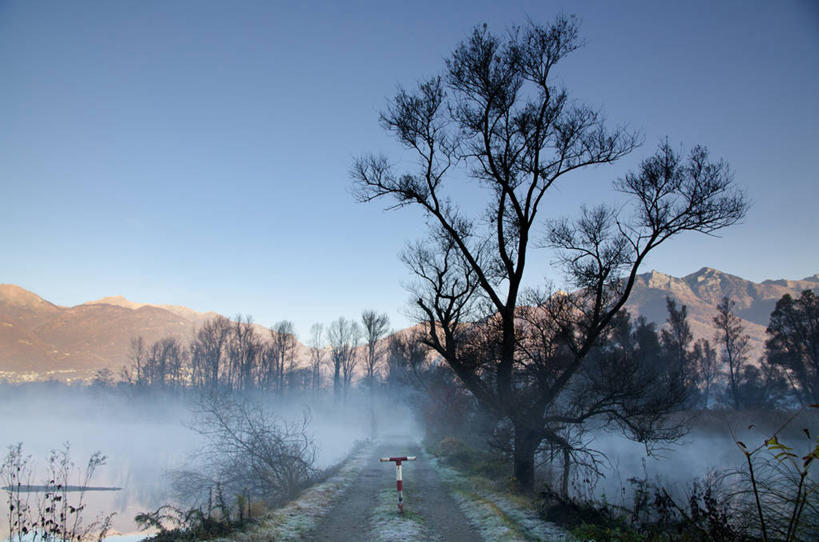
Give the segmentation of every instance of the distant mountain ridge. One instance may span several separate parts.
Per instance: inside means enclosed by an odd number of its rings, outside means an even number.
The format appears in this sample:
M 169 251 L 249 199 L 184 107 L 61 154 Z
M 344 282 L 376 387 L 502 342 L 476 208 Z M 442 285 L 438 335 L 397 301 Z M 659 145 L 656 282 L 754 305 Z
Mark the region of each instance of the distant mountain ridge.
M 0 284 L 0 379 L 22 380 L 55 378 L 61 380 L 87 379 L 99 368 L 109 368 L 116 373 L 126 362 L 131 337 L 142 336 L 148 344 L 166 336 L 175 336 L 187 342 L 202 323 L 218 314 L 214 312 L 201 313 L 182 306 L 136 303 L 121 296 L 107 297 L 72 307 L 58 306 L 16 285 Z M 681 278 L 653 271 L 639 276 L 626 309 L 636 315 L 641 315 L 661 326 L 666 318 L 666 297 L 673 297 L 688 307 L 689 322 L 695 337 L 713 340 L 713 320 L 717 305 L 725 295 L 736 301 L 736 312 L 743 320 L 746 332 L 751 338 L 754 359 L 762 355 L 769 316 L 777 301 L 786 293 L 797 296 L 805 289 L 819 290 L 819 274 L 799 280 L 768 280 L 756 283 L 707 267 Z M 266 337 L 265 330 L 259 325 L 257 330 Z M 300 345 L 299 351 L 304 354 L 305 348 Z
M 182 306 L 172 305 L 162 305 L 133 302 L 120 295 L 121 296 L 113 296 L 102 298 L 98 300 L 86 302 L 82 305 L 96 305 L 98 304 L 118 306 L 134 310 L 137 310 L 143 307 L 151 307 L 166 310 L 185 318 L 200 323 L 210 319 L 218 315 L 218 313 L 212 311 L 204 313 Z
M 688 307 L 688 320 L 695 338 L 705 338 L 713 341 L 714 334 L 713 319 L 716 314 L 716 307 L 726 295 L 736 302 L 735 312 L 743 321 L 745 331 L 751 338 L 752 358 L 756 359 L 763 354 L 766 328 L 777 301 L 786 293 L 796 297 L 805 289 L 819 291 L 819 274 L 799 280 L 768 280 L 757 283 L 711 268 L 705 267 L 694 273 L 678 278 L 655 271 L 640 275 L 626 308 L 635 315 L 642 315 L 659 325 L 667 319 L 666 297 L 672 297 Z
M 178 311 L 146 304 L 133 304 L 122 298 L 117 302 L 93 302 L 71 307 L 57 306 L 15 285 L 0 284 L 0 377 L 12 380 L 54 378 L 62 380 L 90 377 L 95 370 L 106 367 L 116 371 L 125 363 L 131 337 L 141 335 L 150 342 L 169 335 L 188 338 L 195 327 L 215 313 L 198 313 L 189 309 Z

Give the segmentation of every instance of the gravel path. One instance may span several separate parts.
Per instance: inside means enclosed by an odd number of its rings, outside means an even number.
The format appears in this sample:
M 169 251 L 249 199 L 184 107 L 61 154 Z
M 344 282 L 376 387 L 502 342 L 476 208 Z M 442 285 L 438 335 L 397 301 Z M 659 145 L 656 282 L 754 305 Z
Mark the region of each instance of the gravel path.
M 411 525 L 418 526 L 424 540 L 457 541 L 482 540 L 481 536 L 472 528 L 458 505 L 442 485 L 437 473 L 425 456 L 421 447 L 409 438 L 397 437 L 383 439 L 375 448 L 369 460 L 339 502 L 310 535 L 308 539 L 325 542 L 358 542 L 369 539 L 390 540 L 405 540 L 412 537 Z M 404 533 L 394 531 L 395 525 L 391 525 L 389 531 L 381 530 L 384 523 L 383 513 L 375 512 L 386 488 L 395 491 L 395 469 L 393 463 L 380 463 L 378 457 L 391 455 L 414 455 L 418 457 L 417 461 L 404 463 L 404 480 L 405 514 L 402 520 L 407 527 Z

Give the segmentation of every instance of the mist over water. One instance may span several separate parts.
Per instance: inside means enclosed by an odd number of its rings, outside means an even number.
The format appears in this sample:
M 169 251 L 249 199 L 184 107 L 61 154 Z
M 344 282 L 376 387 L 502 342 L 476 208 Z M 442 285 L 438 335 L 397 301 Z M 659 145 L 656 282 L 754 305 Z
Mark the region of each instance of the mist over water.
M 49 453 L 69 442 L 71 459 L 75 465 L 71 483 L 77 483 L 91 454 L 99 450 L 107 459 L 91 481 L 90 486 L 121 487 L 121 491 L 88 491 L 84 498 L 88 505 L 83 517 L 87 523 L 100 514 L 116 513 L 112 529 L 118 533 L 133 533 L 139 529 L 133 519 L 137 513 L 151 511 L 168 502 L 181 504 L 171 488 L 169 471 L 196 468 L 195 454 L 202 446 L 204 437 L 192 428 L 191 423 L 197 409 L 197 398 L 192 394 L 182 397 L 163 395 L 134 395 L 113 390 L 38 384 L 4 387 L 0 396 L 0 449 L 4 457 L 9 447 L 22 441 L 24 454 L 32 456 L 34 471 L 31 484 L 45 483 Z M 309 432 L 317 446 L 317 467 L 326 468 L 341 461 L 357 441 L 369 437 L 372 422 L 370 405 L 366 398 L 354 395 L 344 404 L 337 404 L 329 394 L 318 399 L 305 395 L 283 399 L 262 397 L 268 410 L 281 420 L 299 420 L 306 414 L 309 418 Z M 408 409 L 380 402 L 373 406 L 379 431 L 421 434 Z M 0 524 L 0 536 L 6 536 L 7 526 Z
M 689 431 L 678 440 L 649 448 L 643 444 L 628 439 L 616 431 L 595 430 L 588 433 L 584 441 L 588 449 L 596 451 L 599 474 L 595 475 L 584 469 L 573 466 L 571 489 L 572 496 L 606 501 L 617 505 L 630 506 L 634 493 L 634 485 L 630 479 L 643 480 L 665 489 L 673 496 L 685 502 L 694 481 L 702 481 L 710 475 L 744 471 L 748 468 L 746 460 L 736 441 L 744 442 L 752 451 L 775 433 L 802 456 L 809 450 L 810 439 L 806 439 L 805 428 L 814 436 L 819 426 L 819 416 L 809 411 L 798 413 L 755 411 L 707 411 L 698 413 L 689 420 Z M 558 483 L 561 464 L 557 456 L 552 469 L 546 468 L 547 477 L 554 484 Z

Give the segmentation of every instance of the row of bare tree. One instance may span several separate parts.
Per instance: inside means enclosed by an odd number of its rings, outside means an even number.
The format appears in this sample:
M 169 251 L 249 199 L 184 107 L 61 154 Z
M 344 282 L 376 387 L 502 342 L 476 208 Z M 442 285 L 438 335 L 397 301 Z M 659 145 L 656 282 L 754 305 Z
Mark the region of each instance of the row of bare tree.
M 233 321 L 220 315 L 210 319 L 196 330 L 188 344 L 175 337 L 166 337 L 147 345 L 142 336 L 131 339 L 129 365 L 122 370 L 124 381 L 143 387 L 171 389 L 189 386 L 206 390 L 267 391 L 279 393 L 289 390 L 318 390 L 324 387 L 323 367 L 330 366 L 334 393 L 340 398 L 351 388 L 356 368 L 363 364 L 365 371 L 364 383 L 372 387 L 379 372 L 379 366 L 387 349 L 380 345 L 388 333 L 389 321 L 387 315 L 368 310 L 362 313 L 361 323 L 341 316 L 326 326 L 317 323 L 311 327 L 307 353 L 300 345 L 292 323 L 284 319 L 267 330 L 253 323 L 252 318 L 238 316 Z
M 270 328 L 268 337 L 264 337 L 249 317 L 238 317 L 234 320 L 219 316 L 207 321 L 197 330 L 188 344 L 175 337 L 167 337 L 147 345 L 142 336 L 131 339 L 129 358 L 130 366 L 123 368 L 123 375 L 125 380 L 139 386 L 159 388 L 176 388 L 186 386 L 209 389 L 232 389 L 246 391 L 252 389 L 279 391 L 311 376 L 294 370 L 297 342 L 291 321 L 282 321 Z
M 340 316 L 328 326 L 312 325 L 306 356 L 299 357 L 299 344 L 290 321 L 281 321 L 268 330 L 267 340 L 249 318 L 226 319 L 220 315 L 206 322 L 195 333 L 189 345 L 171 336 L 147 345 L 142 337 L 131 339 L 130 366 L 123 370 L 124 379 L 136 385 L 168 389 L 186 386 L 210 390 L 221 389 L 274 391 L 323 389 L 328 367 L 336 396 L 341 397 L 351 386 L 354 373 L 361 364 L 364 368 L 363 385 L 372 388 L 382 373 L 389 385 L 424 387 L 424 373 L 430 352 L 418 327 L 388 335 L 389 320 L 386 315 L 364 310 L 360 323 Z M 713 340 L 695 340 L 686 321 L 687 309 L 668 299 L 668 320 L 655 339 L 665 353 L 661 355 L 658 347 L 642 345 L 642 356 L 673 363 L 684 377 L 688 406 L 707 409 L 715 406 L 733 408 L 778 407 L 819 402 L 819 300 L 808 290 L 795 300 L 785 295 L 772 313 L 765 357 L 751 364 L 749 338 L 734 311 L 734 302 L 726 297 L 719 305 L 714 320 L 716 332 Z M 521 349 L 548 351 L 544 331 L 546 313 L 542 305 L 520 309 L 521 320 L 528 322 L 528 333 L 522 336 Z M 642 320 L 633 323 L 623 314 L 614 323 L 610 335 L 600 344 L 625 344 L 629 332 L 645 338 L 653 336 L 653 325 Z M 478 349 L 485 347 L 486 338 L 476 341 Z M 638 328 L 628 331 L 630 325 Z

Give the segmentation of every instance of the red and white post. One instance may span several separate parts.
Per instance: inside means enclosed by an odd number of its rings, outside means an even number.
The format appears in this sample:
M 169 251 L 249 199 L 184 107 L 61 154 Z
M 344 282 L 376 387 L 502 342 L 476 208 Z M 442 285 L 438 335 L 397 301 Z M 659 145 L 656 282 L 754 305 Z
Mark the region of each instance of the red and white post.
M 396 465 L 396 478 L 398 498 L 398 507 L 399 513 L 403 513 L 403 490 L 402 467 L 402 461 L 416 461 L 416 456 L 404 456 L 402 457 L 388 457 L 380 458 L 380 462 L 394 462 Z

